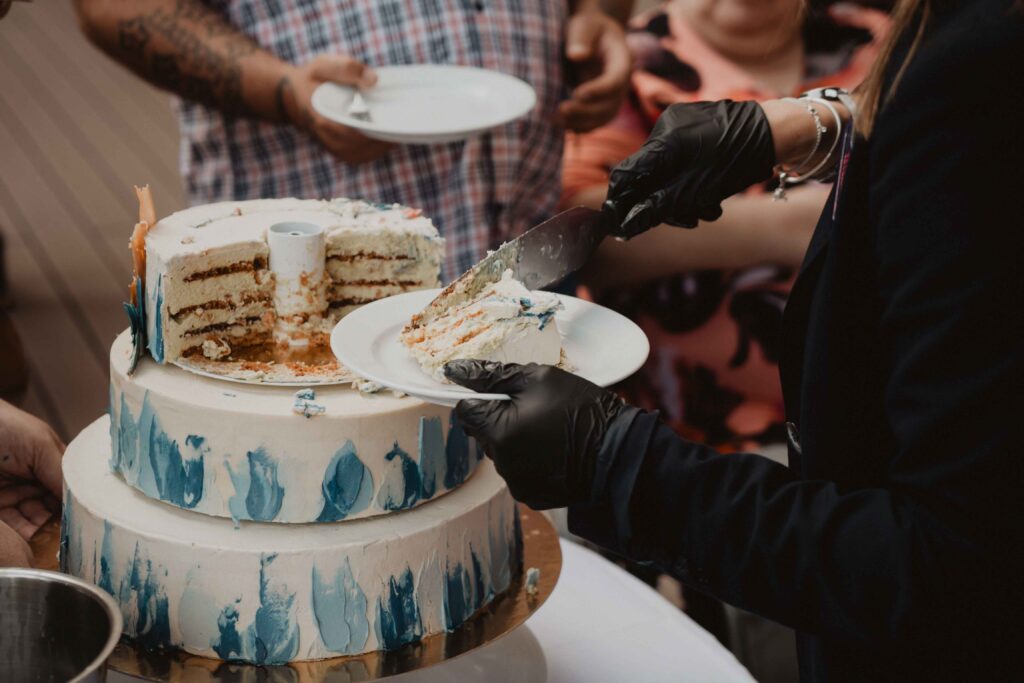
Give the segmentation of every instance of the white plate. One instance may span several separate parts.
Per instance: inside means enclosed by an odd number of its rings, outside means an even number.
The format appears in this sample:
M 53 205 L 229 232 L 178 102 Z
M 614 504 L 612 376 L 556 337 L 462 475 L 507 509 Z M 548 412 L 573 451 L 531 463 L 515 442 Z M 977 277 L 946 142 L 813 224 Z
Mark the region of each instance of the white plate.
M 359 130 L 369 137 L 404 144 L 433 144 L 463 140 L 514 120 L 531 111 L 536 103 L 536 92 L 527 82 L 504 73 L 471 67 L 448 65 L 409 65 L 377 68 L 378 83 L 362 93 L 373 120 L 367 122 L 348 116 L 348 108 L 355 92 L 354 88 L 333 83 L 323 83 L 313 93 L 312 106 L 321 115 L 333 121 Z
M 452 406 L 464 398 L 508 400 L 509 395 L 477 393 L 460 386 L 440 382 L 425 372 L 399 339 L 400 332 L 413 315 L 421 311 L 441 290 L 435 289 L 405 293 L 370 303 L 350 313 L 337 324 L 331 335 L 331 348 L 341 363 L 354 373 L 384 386 L 436 404 Z M 607 308 L 573 297 L 558 295 L 564 306 L 555 316 L 567 360 L 575 373 L 601 386 L 609 386 L 633 374 L 644 364 L 649 352 L 649 342 L 643 331 L 629 319 Z

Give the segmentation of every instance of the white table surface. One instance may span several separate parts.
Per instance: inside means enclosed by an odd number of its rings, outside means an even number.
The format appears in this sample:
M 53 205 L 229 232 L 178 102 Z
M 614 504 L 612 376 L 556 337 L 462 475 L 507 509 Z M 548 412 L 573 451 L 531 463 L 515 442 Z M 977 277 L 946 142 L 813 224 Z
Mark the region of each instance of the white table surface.
M 700 683 L 754 683 L 754 679 L 713 636 L 643 583 L 595 553 L 572 542 L 562 540 L 563 568 L 557 586 L 548 600 L 525 625 L 488 646 L 447 663 L 421 671 L 385 679 L 390 683 L 553 683 L 689 682 Z M 108 683 L 120 683 L 136 680 L 111 671 Z

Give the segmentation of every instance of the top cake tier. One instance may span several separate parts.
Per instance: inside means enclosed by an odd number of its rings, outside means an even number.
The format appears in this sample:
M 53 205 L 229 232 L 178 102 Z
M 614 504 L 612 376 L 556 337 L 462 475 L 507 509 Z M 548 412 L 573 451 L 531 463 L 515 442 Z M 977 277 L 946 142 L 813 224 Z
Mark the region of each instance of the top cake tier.
M 143 359 L 132 376 L 127 373 L 132 352 L 129 333 L 123 332 L 111 348 L 110 423 L 112 447 L 110 469 L 147 496 L 184 509 L 239 520 L 298 523 L 350 520 L 409 509 L 438 497 L 463 484 L 481 460 L 477 448 L 452 419 L 451 409 L 384 392 L 368 396 L 344 386 L 327 386 L 296 392 L 296 387 L 250 385 L 200 377 L 177 367 Z
M 146 235 L 146 312 L 148 349 L 157 362 L 169 362 L 188 354 L 203 354 L 210 358 L 224 357 L 237 349 L 277 341 L 325 341 L 315 337 L 326 334 L 339 318 L 360 305 L 401 292 L 439 286 L 443 243 L 431 221 L 414 208 L 345 199 L 321 200 L 276 199 L 217 203 L 180 211 L 159 221 Z

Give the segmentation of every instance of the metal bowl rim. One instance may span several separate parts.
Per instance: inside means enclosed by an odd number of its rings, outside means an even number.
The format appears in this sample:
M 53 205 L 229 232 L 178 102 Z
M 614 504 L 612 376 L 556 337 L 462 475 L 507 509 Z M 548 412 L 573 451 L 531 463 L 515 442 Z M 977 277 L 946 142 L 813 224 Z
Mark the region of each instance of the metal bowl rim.
M 61 583 L 84 592 L 99 601 L 104 608 L 111 622 L 111 631 L 101 652 L 74 678 L 67 683 L 75 683 L 85 680 L 87 676 L 99 670 L 110 656 L 119 641 L 123 628 L 123 619 L 119 606 L 107 592 L 92 584 L 76 577 L 55 571 L 25 568 L 0 568 L 0 579 L 7 577 L 22 578 L 40 581 Z

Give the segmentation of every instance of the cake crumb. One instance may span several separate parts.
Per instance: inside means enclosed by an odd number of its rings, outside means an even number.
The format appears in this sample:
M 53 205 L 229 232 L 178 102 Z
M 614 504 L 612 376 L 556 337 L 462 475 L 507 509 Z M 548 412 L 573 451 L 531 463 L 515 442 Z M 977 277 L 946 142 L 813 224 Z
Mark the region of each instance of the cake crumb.
M 204 357 L 213 360 L 217 360 L 229 356 L 231 352 L 231 348 L 229 344 L 222 339 L 206 339 L 202 345 L 202 352 Z
M 369 380 L 361 379 L 355 379 L 352 384 L 352 388 L 357 390 L 364 395 L 371 395 L 380 392 L 384 387 L 378 383 Z
M 538 591 L 538 585 L 540 577 L 540 569 L 535 567 L 527 568 L 526 577 L 526 593 L 530 596 L 535 596 Z
M 301 389 L 295 393 L 295 400 L 293 404 L 293 412 L 303 416 L 308 419 L 326 413 L 326 407 L 322 405 L 315 403 L 316 395 L 315 390 L 311 388 Z

